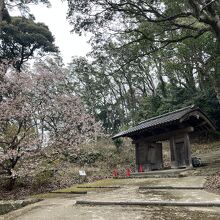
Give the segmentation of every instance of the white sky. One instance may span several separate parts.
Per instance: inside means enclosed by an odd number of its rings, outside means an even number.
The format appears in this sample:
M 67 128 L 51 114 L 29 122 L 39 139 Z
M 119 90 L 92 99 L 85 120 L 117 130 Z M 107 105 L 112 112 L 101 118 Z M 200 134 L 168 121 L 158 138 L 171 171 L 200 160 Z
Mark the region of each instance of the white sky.
M 39 5 L 32 5 L 30 8 L 31 13 L 35 16 L 37 22 L 42 22 L 46 24 L 49 28 L 55 38 L 55 43 L 59 48 L 60 49 L 63 60 L 66 64 L 70 62 L 72 56 L 84 56 L 89 52 L 91 48 L 89 44 L 87 42 L 89 38 L 88 36 L 80 36 L 76 34 L 72 33 L 70 33 L 72 27 L 69 24 L 66 18 L 67 8 L 68 8 L 67 3 L 68 2 L 63 2 L 60 0 L 52 0 L 50 1 L 52 6 L 49 8 L 45 7 L 47 6 Z

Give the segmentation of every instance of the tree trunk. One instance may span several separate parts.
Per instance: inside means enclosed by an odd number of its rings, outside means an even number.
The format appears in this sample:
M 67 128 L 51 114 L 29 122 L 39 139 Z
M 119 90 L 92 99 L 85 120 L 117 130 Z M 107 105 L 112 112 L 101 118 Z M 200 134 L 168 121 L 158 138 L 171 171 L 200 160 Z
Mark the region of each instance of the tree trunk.
M 9 177 L 6 187 L 7 190 L 10 191 L 13 189 L 16 181 L 16 176 L 14 175 L 13 174 L 11 170 L 12 169 L 7 169 L 7 174 Z
M 3 18 L 4 11 L 5 9 L 5 5 L 4 0 L 0 0 L 0 22 L 2 22 Z
M 9 191 L 13 190 L 16 180 L 16 178 L 14 177 L 10 177 L 9 181 L 7 185 L 7 188 L 5 188 Z
M 215 75 L 213 80 L 214 82 L 214 87 L 217 99 L 218 99 L 219 105 L 220 103 L 220 46 L 219 44 L 217 55 L 215 61 Z

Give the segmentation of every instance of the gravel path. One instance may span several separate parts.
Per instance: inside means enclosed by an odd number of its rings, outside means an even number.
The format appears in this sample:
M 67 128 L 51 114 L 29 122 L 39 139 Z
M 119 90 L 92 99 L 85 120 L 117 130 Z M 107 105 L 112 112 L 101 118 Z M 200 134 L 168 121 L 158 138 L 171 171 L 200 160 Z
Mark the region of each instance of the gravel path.
M 150 219 L 154 220 L 181 219 L 185 220 L 189 219 L 210 220 L 216 220 L 220 219 L 220 208 L 197 208 L 193 207 L 189 208 L 175 207 L 140 207 L 136 206 L 132 207 L 126 206 L 91 206 L 77 205 L 75 204 L 76 200 L 110 201 L 162 201 L 166 200 L 173 201 L 216 201 L 220 202 L 220 196 L 200 190 L 138 190 L 139 186 L 151 185 L 178 186 L 202 186 L 206 178 L 200 176 L 198 177 L 175 178 L 159 179 L 133 179 L 125 180 L 125 183 L 121 189 L 115 189 L 98 190 L 90 192 L 86 195 L 73 195 L 72 197 L 47 199 L 38 203 L 30 205 L 19 210 L 10 213 L 4 216 L 0 217 L 0 220 L 13 220 L 71 220 L 108 220 L 117 219 L 121 220 L 126 219 L 130 220 L 137 219 Z

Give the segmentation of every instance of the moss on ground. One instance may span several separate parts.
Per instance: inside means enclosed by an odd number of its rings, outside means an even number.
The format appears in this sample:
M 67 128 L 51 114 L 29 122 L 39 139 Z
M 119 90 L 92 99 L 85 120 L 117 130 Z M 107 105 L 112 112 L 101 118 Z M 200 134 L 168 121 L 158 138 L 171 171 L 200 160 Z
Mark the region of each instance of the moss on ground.
M 77 188 L 78 186 L 83 187 L 98 187 L 105 186 L 103 187 L 110 186 L 118 186 L 126 182 L 124 179 L 116 179 L 111 178 L 107 179 L 100 180 L 93 182 L 89 183 L 77 184 L 71 187 L 64 189 L 57 190 L 54 192 L 62 192 L 67 193 L 72 191 L 81 192 L 86 190 L 83 188 Z M 98 189 L 92 188 L 87 188 L 86 191 L 93 191 Z

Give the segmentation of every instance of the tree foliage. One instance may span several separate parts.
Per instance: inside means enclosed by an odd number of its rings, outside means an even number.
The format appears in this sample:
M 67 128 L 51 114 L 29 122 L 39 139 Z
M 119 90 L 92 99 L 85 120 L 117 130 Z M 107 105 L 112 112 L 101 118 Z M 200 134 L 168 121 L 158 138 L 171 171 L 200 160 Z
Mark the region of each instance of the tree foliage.
M 11 189 L 18 174 L 16 164 L 21 159 L 28 158 L 40 152 L 43 147 L 48 147 L 52 146 L 54 150 L 59 152 L 68 151 L 74 151 L 77 155 L 79 144 L 90 141 L 95 141 L 97 137 L 101 132 L 100 124 L 96 122 L 94 118 L 87 113 L 80 98 L 69 91 L 68 86 L 68 76 L 64 69 L 51 60 L 47 62 L 38 62 L 34 71 L 23 71 L 19 73 L 15 71 L 5 72 L 1 71 L 0 94 L 2 98 L 0 108 L 0 173 L 6 174 L 11 180 L 9 187 Z
M 220 109 L 213 81 L 215 81 L 215 61 L 213 58 L 215 55 L 215 44 L 212 33 L 207 32 L 193 41 L 189 39 L 168 46 L 162 50 L 158 50 L 153 53 L 146 56 L 131 60 L 129 59 L 141 48 L 134 44 L 123 47 L 119 50 L 116 43 L 109 45 L 107 41 L 103 43 L 104 48 L 98 43 L 93 45 L 94 50 L 90 55 L 94 60 L 92 61 L 74 58 L 69 68 L 72 72 L 75 91 L 85 100 L 90 111 L 95 114 L 98 119 L 102 121 L 106 131 L 111 133 L 135 124 L 139 121 L 189 105 L 195 104 L 203 109 L 216 123 L 219 126 L 218 114 Z M 122 40 L 118 37 L 119 43 L 125 38 L 122 35 Z
M 207 0 L 201 1 L 196 0 L 190 1 L 181 1 L 177 0 L 172 2 L 164 0 L 157 1 L 147 0 L 124 0 L 120 1 L 110 0 L 95 0 L 91 1 L 85 0 L 81 1 L 76 0 L 72 1 L 68 1 L 69 7 L 69 13 L 68 15 L 74 31 L 78 32 L 87 31 L 92 32 L 94 36 L 92 41 L 94 46 L 94 53 L 102 50 L 103 55 L 106 48 L 109 50 L 113 48 L 121 55 L 119 61 L 123 60 L 125 65 L 162 49 L 169 47 L 174 47 L 180 43 L 188 39 L 194 41 L 206 33 L 210 33 L 214 46 L 214 52 L 212 55 L 212 63 L 214 70 L 213 72 L 215 80 L 213 82 L 214 88 L 219 101 L 220 99 L 220 69 L 219 65 L 220 55 L 219 51 L 220 39 L 220 11 L 219 13 L 220 4 L 220 0 L 212 1 Z M 128 59 L 123 59 L 124 54 L 129 54 Z
M 136 34 L 140 37 L 138 40 L 146 39 L 156 43 L 157 42 L 164 44 L 175 42 L 188 38 L 195 38 L 208 31 L 212 30 L 215 34 L 217 39 L 219 40 L 219 29 L 218 25 L 219 19 L 219 10 L 220 4 L 219 0 L 213 1 L 206 0 L 202 1 L 195 0 L 189 1 L 181 1 L 177 0 L 172 2 L 164 0 L 157 1 L 147 0 L 126 0 L 118 1 L 112 0 L 108 1 L 104 0 L 82 0 L 84 1 L 75 0 L 73 1 L 68 1 L 69 7 L 69 17 L 72 22 L 75 31 L 79 31 L 83 30 L 95 32 L 100 28 L 106 28 L 109 30 L 117 32 L 124 32 Z M 113 27 L 113 23 L 121 23 L 120 27 Z M 169 39 L 167 34 L 167 33 L 169 33 Z
M 10 19 L 9 10 L 16 8 L 19 9 L 23 17 L 26 17 L 33 18 L 33 16 L 30 12 L 29 5 L 34 4 L 39 4 L 41 3 L 47 5 L 48 7 L 50 6 L 50 2 L 47 0 L 1 0 L 0 3 L 0 23 L 2 20 L 6 20 Z
M 0 37 L 1 40 L 0 45 L 0 58 L 1 60 L 5 59 L 11 62 L 15 68 L 19 71 L 21 71 L 22 64 L 27 61 L 37 53 L 57 52 L 57 48 L 54 44 L 54 38 L 46 25 L 41 23 L 35 23 L 32 19 L 28 19 L 20 17 L 12 17 L 10 23 L 3 21 L 0 25 L 1 30 Z

